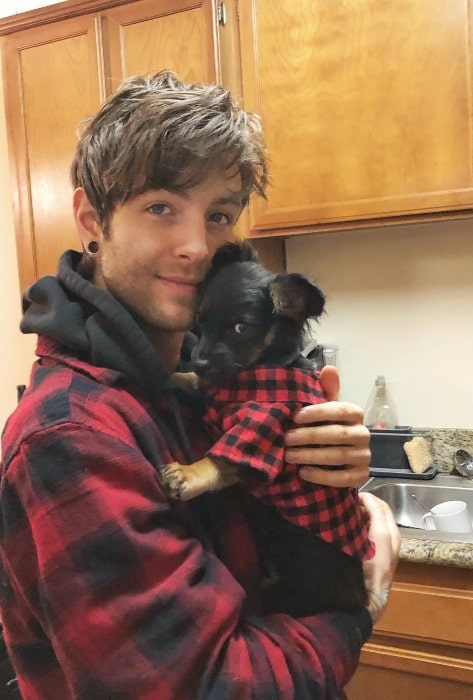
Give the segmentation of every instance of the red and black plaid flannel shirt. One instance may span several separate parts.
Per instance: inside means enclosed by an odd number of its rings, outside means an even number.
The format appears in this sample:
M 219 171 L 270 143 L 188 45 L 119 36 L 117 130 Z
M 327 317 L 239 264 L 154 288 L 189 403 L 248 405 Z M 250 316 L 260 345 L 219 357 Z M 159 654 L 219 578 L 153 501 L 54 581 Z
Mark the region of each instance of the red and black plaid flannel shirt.
M 3 464 L 0 493 L 1 611 L 5 638 L 25 700 L 250 700 L 254 698 L 286 700 L 334 699 L 354 672 L 361 647 L 372 629 L 366 609 L 352 614 L 328 613 L 296 620 L 284 614 L 262 617 L 250 602 L 257 577 L 257 554 L 239 504 L 238 489 L 212 495 L 219 532 L 220 559 L 195 536 L 195 505 L 169 502 L 156 475 L 161 463 L 186 460 L 178 444 L 174 414 L 169 400 L 164 394 L 150 407 L 128 391 L 120 373 L 77 360 L 52 340 L 41 337 L 37 348 L 42 360 L 34 368 L 31 382 L 3 434 Z M 182 406 L 185 425 L 198 459 L 211 444 L 199 417 Z M 168 427 L 164 433 L 152 415 L 158 414 Z
M 325 401 L 323 390 L 314 371 L 290 367 L 258 366 L 252 370 L 242 371 L 225 387 L 209 386 L 206 390 L 207 409 L 205 420 L 214 429 L 217 440 L 207 454 L 257 470 L 266 477 L 265 482 L 251 487 L 251 492 L 267 504 L 276 507 L 282 516 L 299 526 L 308 528 L 327 542 L 336 545 L 349 555 L 367 559 L 374 555 L 374 547 L 369 539 L 366 520 L 360 507 L 356 489 L 338 488 L 310 484 L 298 477 L 299 466 L 284 461 L 284 434 L 290 426 L 294 412 L 303 406 Z

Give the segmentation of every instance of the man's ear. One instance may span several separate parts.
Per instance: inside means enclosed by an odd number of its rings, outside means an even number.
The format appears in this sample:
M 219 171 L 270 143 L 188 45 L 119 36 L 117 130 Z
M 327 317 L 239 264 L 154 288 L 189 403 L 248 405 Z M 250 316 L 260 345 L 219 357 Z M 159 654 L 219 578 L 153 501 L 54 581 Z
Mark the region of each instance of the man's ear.
M 87 249 L 88 244 L 92 241 L 96 241 L 100 245 L 103 238 L 103 232 L 98 222 L 97 212 L 91 204 L 83 188 L 76 188 L 73 194 L 73 213 L 79 235 L 84 249 Z
M 310 280 L 305 276 L 299 273 L 282 273 L 274 276 L 273 280 L 269 284 L 270 295 L 274 306 L 274 312 L 293 319 L 297 321 L 304 321 L 310 318 L 317 318 L 323 313 L 325 302 L 325 297 L 322 291 Z

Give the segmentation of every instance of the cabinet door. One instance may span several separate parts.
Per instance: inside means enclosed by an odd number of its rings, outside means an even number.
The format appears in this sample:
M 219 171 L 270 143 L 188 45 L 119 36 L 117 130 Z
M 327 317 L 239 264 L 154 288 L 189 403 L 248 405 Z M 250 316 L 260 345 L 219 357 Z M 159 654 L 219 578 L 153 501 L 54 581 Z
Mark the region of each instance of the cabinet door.
M 99 61 L 96 20 L 92 17 L 79 17 L 16 33 L 5 39 L 4 73 L 8 131 L 13 183 L 13 197 L 15 212 L 20 280 L 22 290 L 39 276 L 55 273 L 58 257 L 67 247 L 78 248 L 79 242 L 72 216 L 71 193 L 69 170 L 76 141 L 77 130 L 82 120 L 94 112 L 100 103 L 102 95 L 99 80 Z
M 261 114 L 270 156 L 272 183 L 268 201 L 253 206 L 251 220 L 253 232 L 274 230 L 282 232 L 311 230 L 335 222 L 349 222 L 471 208 L 473 204 L 471 121 L 471 2 L 464 0 L 362 0 L 355 2 L 312 0 L 240 0 L 244 106 Z
M 377 623 L 372 636 L 362 650 L 359 667 L 347 687 L 347 694 L 350 700 L 396 700 L 403 697 L 419 700 L 471 700 L 473 684 L 473 634 L 471 622 L 473 614 L 473 579 L 471 569 L 401 561 L 397 567 L 386 611 Z
M 110 86 L 112 93 L 125 76 L 153 73 L 166 68 L 175 71 L 179 77 L 186 81 L 214 82 L 218 77 L 218 34 L 216 28 L 214 0 L 163 0 L 158 3 L 153 0 L 143 0 L 138 2 L 108 10 L 105 15 L 110 59 L 110 67 L 106 69 L 111 81 Z
M 346 689 L 348 700 L 398 700 L 402 698 L 420 700 L 471 700 L 472 694 L 471 684 L 448 680 L 405 670 L 405 659 L 401 656 L 395 660 L 398 668 L 382 668 L 382 659 L 380 659 L 380 667 L 374 668 L 361 664 Z

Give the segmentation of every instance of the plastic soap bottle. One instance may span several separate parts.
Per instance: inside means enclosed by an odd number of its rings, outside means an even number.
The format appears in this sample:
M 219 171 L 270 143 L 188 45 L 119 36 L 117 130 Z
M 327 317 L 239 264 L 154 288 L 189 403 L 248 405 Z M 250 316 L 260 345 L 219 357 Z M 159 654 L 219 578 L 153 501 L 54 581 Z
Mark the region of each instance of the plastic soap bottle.
M 398 423 L 397 409 L 390 393 L 386 385 L 385 377 L 381 375 L 377 375 L 375 385 L 369 397 L 365 410 L 365 425 L 372 429 L 378 430 L 379 429 L 390 430 L 395 429 Z

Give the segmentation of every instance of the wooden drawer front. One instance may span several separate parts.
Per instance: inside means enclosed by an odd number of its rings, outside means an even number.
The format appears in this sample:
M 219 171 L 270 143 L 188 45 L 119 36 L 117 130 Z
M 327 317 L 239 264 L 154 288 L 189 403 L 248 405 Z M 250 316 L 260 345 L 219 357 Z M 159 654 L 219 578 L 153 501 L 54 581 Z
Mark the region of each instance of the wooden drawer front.
M 471 700 L 472 694 L 472 688 L 469 682 L 454 681 L 432 675 L 424 675 L 415 671 L 407 670 L 401 659 L 398 668 L 385 668 L 361 664 L 346 690 L 349 700 L 398 700 L 402 698 L 420 700 Z M 431 666 L 427 671 L 433 670 Z
M 473 592 L 447 588 L 406 583 L 395 583 L 391 592 L 388 605 L 385 613 L 376 626 L 376 630 L 389 633 L 447 643 L 452 642 L 473 647 Z

